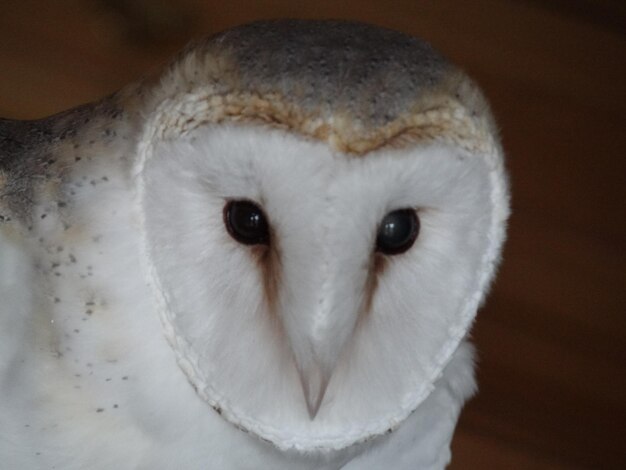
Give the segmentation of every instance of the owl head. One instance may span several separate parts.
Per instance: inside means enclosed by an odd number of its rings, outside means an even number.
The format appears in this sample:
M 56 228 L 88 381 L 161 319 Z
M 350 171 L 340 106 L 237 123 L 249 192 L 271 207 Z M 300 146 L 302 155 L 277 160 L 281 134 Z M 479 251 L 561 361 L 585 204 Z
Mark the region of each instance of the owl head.
M 331 21 L 273 21 L 255 23 L 229 30 L 189 47 L 175 59 L 159 79 L 131 86 L 102 103 L 100 115 L 114 121 L 122 109 L 124 124 L 132 129 L 132 144 L 121 158 L 130 172 L 136 196 L 136 225 L 126 228 L 140 238 L 150 295 L 156 298 L 163 329 L 180 370 L 207 406 L 206 413 L 218 413 L 232 424 L 283 449 L 340 449 L 385 433 L 401 424 L 427 397 L 469 329 L 491 281 L 504 237 L 509 202 L 502 152 L 488 106 L 475 84 L 423 41 L 400 33 L 358 23 Z M 70 120 L 82 119 L 84 111 L 76 111 Z
M 165 330 L 182 369 L 201 397 L 230 422 L 284 448 L 340 448 L 394 429 L 425 399 L 470 326 L 491 279 L 503 239 L 508 204 L 501 150 L 487 105 L 474 84 L 423 41 L 392 31 L 346 22 L 281 21 L 257 23 L 224 32 L 183 52 L 152 92 L 150 118 L 145 122 L 137 167 L 146 251 Z

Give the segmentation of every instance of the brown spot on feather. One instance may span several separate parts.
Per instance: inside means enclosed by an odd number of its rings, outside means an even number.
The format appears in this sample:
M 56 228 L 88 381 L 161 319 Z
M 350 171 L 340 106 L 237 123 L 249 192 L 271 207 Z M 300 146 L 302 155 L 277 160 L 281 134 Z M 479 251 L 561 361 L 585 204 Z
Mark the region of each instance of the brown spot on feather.
M 269 311 L 274 317 L 277 309 L 280 284 L 281 280 L 281 262 L 278 244 L 275 234 L 270 227 L 269 245 L 257 245 L 250 247 L 256 264 L 258 266 L 262 282 L 264 297 Z
M 370 312 L 372 308 L 373 300 L 375 294 L 378 286 L 379 277 L 385 272 L 388 262 L 387 258 L 379 253 L 373 253 L 368 271 L 368 275 L 364 287 L 364 293 L 362 306 L 361 310 L 362 314 L 366 314 Z

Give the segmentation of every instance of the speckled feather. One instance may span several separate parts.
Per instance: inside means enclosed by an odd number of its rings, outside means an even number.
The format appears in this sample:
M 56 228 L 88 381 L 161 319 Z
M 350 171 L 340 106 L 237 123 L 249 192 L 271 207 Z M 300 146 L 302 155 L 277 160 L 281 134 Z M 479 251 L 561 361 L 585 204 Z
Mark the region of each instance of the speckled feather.
M 212 44 L 219 45 L 220 55 L 231 56 L 237 65 L 240 89 L 256 92 L 263 96 L 274 92 L 287 97 L 299 107 L 311 111 L 321 107 L 329 114 L 344 111 L 375 127 L 383 125 L 410 111 L 413 102 L 442 82 L 451 67 L 431 46 L 420 40 L 395 31 L 372 27 L 364 24 L 344 22 L 277 21 L 258 23 L 220 35 Z

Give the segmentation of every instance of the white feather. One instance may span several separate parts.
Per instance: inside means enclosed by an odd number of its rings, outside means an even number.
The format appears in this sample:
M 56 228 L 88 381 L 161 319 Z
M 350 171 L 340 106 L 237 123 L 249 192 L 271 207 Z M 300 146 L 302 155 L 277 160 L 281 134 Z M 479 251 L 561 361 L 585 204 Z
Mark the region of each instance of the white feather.
M 505 182 L 498 158 L 470 154 L 451 145 L 434 143 L 401 150 L 380 150 L 358 158 L 334 152 L 326 145 L 282 132 L 248 125 L 203 126 L 175 140 L 144 140 L 134 168 L 118 159 L 96 159 L 67 173 L 62 190 L 74 192 L 70 206 L 62 210 L 43 199 L 35 203 L 34 212 L 48 211 L 29 231 L 0 226 L 0 327 L 3 331 L 0 346 L 0 459 L 7 468 L 168 468 L 377 469 L 442 468 L 450 460 L 449 444 L 461 406 L 474 389 L 472 349 L 463 342 L 490 280 L 502 240 L 507 207 Z M 281 270 L 277 304 L 272 311 L 264 298 L 262 275 L 246 247 L 231 239 L 221 217 L 226 199 L 257 200 L 267 214 L 279 246 Z M 422 227 L 415 245 L 405 254 L 392 257 L 379 277 L 370 312 L 361 311 L 377 227 L 385 213 L 405 206 L 418 209 Z M 329 385 L 315 420 L 309 417 L 296 364 L 313 359 L 334 365 Z

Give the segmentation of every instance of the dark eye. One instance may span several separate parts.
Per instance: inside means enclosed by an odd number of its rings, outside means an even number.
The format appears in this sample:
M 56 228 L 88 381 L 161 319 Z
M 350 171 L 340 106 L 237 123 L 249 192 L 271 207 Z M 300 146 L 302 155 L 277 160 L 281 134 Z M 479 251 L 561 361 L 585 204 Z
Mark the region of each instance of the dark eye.
M 411 209 L 400 209 L 388 213 L 383 219 L 379 227 L 376 242 L 376 251 L 390 255 L 403 253 L 409 249 L 415 241 L 418 235 L 420 227 L 419 219 L 415 211 Z
M 224 208 L 224 222 L 228 232 L 237 241 L 245 245 L 265 244 L 269 244 L 269 229 L 267 220 L 261 208 L 253 202 L 244 200 L 229 201 Z

